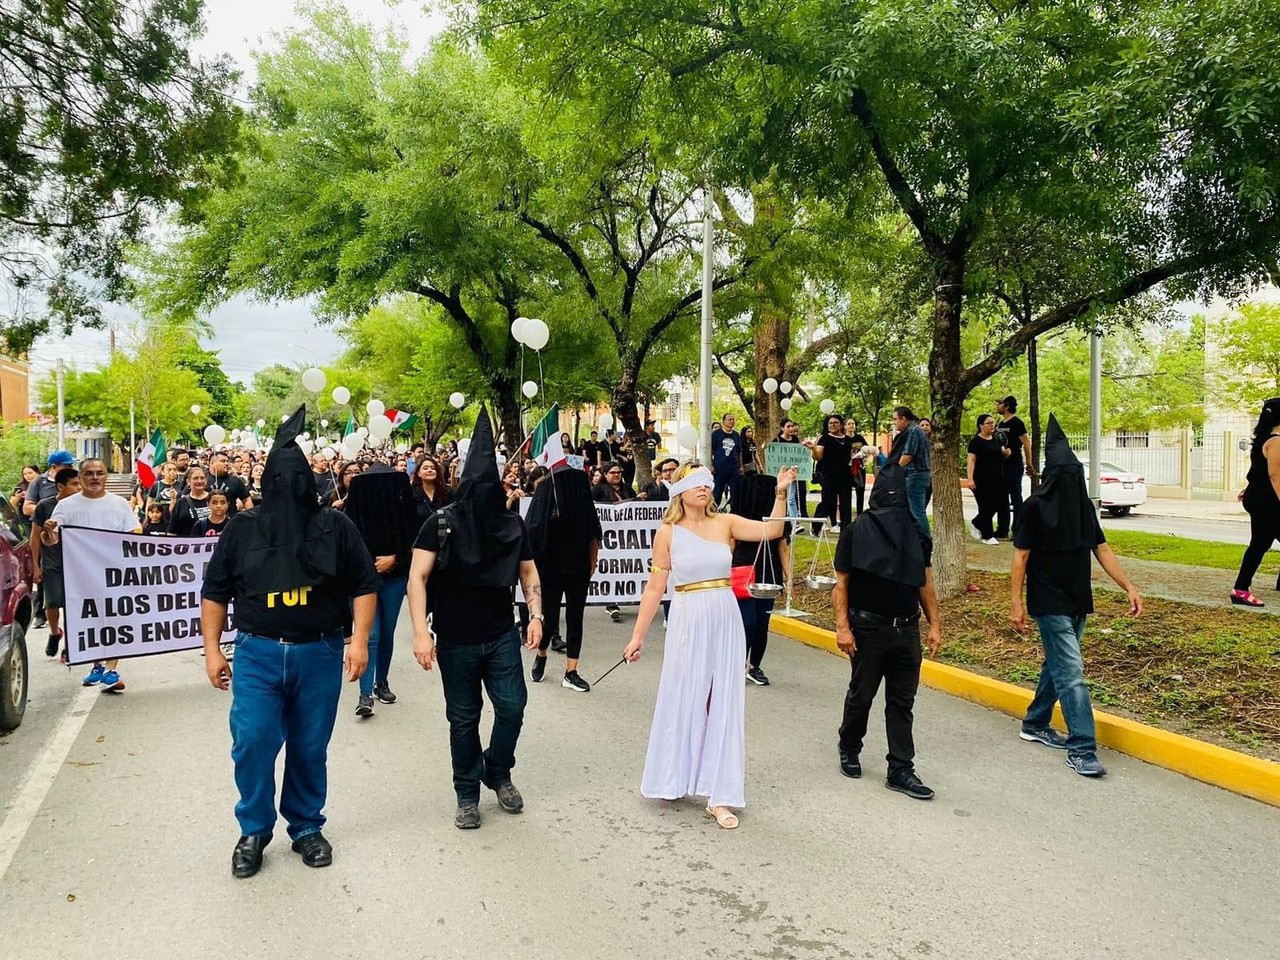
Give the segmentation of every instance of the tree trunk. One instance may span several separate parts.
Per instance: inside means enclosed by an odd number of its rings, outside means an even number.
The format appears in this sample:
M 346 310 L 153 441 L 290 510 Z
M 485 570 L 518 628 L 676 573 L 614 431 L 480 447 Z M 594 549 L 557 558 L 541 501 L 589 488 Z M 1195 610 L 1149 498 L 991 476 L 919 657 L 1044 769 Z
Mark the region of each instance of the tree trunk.
M 764 379 L 771 377 L 779 381 L 786 379 L 786 360 L 791 338 L 791 326 L 790 317 L 778 311 L 766 302 L 760 309 L 754 332 L 755 372 L 753 414 L 757 443 L 764 444 L 773 440 L 779 433 L 783 414 L 779 404 L 782 395 L 778 392 L 766 394 L 761 385 Z
M 517 398 L 514 381 L 510 379 L 503 379 L 494 381 L 493 386 L 497 394 L 496 411 L 500 421 L 500 439 L 507 444 L 509 452 L 514 454 L 524 439 L 521 424 L 521 404 Z M 541 450 L 532 453 L 535 457 Z
M 932 467 L 933 489 L 933 514 L 932 529 L 934 544 L 932 563 L 937 594 L 943 598 L 958 596 L 967 586 L 964 521 L 958 469 L 963 405 L 968 389 L 962 381 L 963 367 L 960 338 L 964 269 L 963 258 L 939 264 L 934 308 L 932 346 L 929 365 L 932 407 L 931 416 L 934 434 Z
M 632 443 L 632 451 L 636 468 L 635 487 L 638 492 L 652 483 L 652 463 L 642 421 L 638 412 L 638 372 L 629 361 L 624 358 L 622 373 L 618 384 L 611 393 L 611 406 L 615 417 L 620 421 Z
M 1041 457 L 1041 436 L 1039 398 L 1037 341 L 1032 339 L 1027 347 L 1028 380 L 1029 384 L 1027 413 L 1030 420 L 1029 427 L 1032 463 L 1035 474 L 1030 480 L 1033 493 L 1039 486 L 1039 468 Z

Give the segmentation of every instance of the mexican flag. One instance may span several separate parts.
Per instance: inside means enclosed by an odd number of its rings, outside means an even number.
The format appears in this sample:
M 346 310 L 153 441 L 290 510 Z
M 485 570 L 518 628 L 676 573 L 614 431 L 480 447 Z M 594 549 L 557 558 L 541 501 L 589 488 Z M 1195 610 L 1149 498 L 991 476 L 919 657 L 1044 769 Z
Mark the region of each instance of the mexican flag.
M 344 439 L 356 431 L 356 427 L 353 414 L 349 414 L 349 418 L 343 432 L 343 437 Z
M 150 440 L 139 453 L 136 462 L 136 470 L 140 484 L 148 489 L 155 484 L 157 477 L 156 466 L 165 462 L 165 445 L 162 431 L 157 428 L 154 432 Z
M 386 410 L 385 415 L 391 420 L 393 431 L 410 431 L 417 423 L 418 417 L 405 411 L 391 410 Z
M 552 403 L 551 407 L 535 427 L 532 432 L 521 447 L 521 452 L 527 455 L 537 455 L 544 451 L 548 438 L 559 433 L 559 412 L 558 403 Z

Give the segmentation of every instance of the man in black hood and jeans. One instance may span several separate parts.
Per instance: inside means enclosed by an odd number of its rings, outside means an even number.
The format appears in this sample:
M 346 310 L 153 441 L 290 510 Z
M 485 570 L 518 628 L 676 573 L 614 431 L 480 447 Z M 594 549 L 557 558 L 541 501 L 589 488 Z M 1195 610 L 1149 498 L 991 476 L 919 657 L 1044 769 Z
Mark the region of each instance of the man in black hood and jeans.
M 279 808 L 287 823 L 293 849 L 310 868 L 332 863 L 332 847 L 322 833 L 327 787 L 327 748 L 333 730 L 344 671 L 349 682 L 359 679 L 367 664 L 369 635 L 380 581 L 355 525 L 340 512 L 318 506 L 313 472 L 296 440 L 306 423 L 303 406 L 277 431 L 262 480 L 263 505 L 229 518 L 204 575 L 201 621 L 207 675 L 214 688 L 233 691 L 230 720 L 235 778 L 240 798 L 235 810 L 242 834 L 232 855 L 233 876 L 247 878 L 257 873 L 276 821 L 275 766 L 282 745 L 287 747 Z M 231 601 L 236 629 L 235 674 L 219 648 Z
M 492 425 L 487 410 L 480 410 L 455 498 L 424 524 L 415 543 L 409 576 L 408 599 L 414 630 L 414 657 L 425 671 L 438 661 L 449 724 L 454 786 L 458 801 L 455 824 L 460 830 L 480 827 L 479 803 L 481 784 L 495 791 L 501 809 L 514 814 L 523 810 L 523 798 L 510 779 L 527 698 L 518 629 L 513 620 L 511 590 L 518 578 L 531 615 L 525 648 L 537 650 L 543 635 L 542 591 L 527 531 L 519 515 L 508 508 L 495 457 Z M 483 705 L 481 689 L 487 690 L 495 714 L 488 748 L 482 749 L 479 726 Z M 427 624 L 428 579 L 433 578 L 431 627 Z
M 835 555 L 837 582 L 832 594 L 837 644 L 850 659 L 852 672 L 839 733 L 839 757 L 841 772 L 852 779 L 862 777 L 860 758 L 871 706 L 883 680 L 885 688 L 885 719 L 888 744 L 886 787 L 916 799 L 931 800 L 935 792 L 922 783 L 914 768 L 913 709 L 922 659 L 919 620 L 922 607 L 929 626 L 927 641 L 930 657 L 936 656 L 942 641 L 938 606 L 930 565 L 932 541 L 920 528 L 908 502 L 906 477 L 901 467 L 892 463 L 879 470 L 866 510 L 842 532 Z

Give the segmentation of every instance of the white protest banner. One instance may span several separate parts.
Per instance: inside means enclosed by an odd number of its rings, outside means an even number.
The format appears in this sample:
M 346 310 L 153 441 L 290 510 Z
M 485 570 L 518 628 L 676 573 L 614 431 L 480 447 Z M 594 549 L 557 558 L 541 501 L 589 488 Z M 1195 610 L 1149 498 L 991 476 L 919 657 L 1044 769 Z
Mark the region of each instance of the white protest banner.
M 200 596 L 205 570 L 218 540 L 214 538 L 164 538 L 64 526 L 61 530 L 66 601 L 65 613 L 68 659 L 71 664 L 137 657 L 199 648 L 203 645 L 200 626 Z M 235 640 L 230 614 L 222 636 L 225 643 Z
M 802 444 L 776 441 L 767 444 L 765 448 L 765 474 L 776 477 L 783 468 L 795 466 L 798 470 L 797 481 L 811 482 L 813 478 L 813 458 L 809 449 Z
M 591 605 L 618 604 L 638 604 L 648 580 L 653 550 L 653 540 L 668 506 L 667 502 L 630 501 L 618 504 L 596 504 L 603 535 L 596 570 L 589 585 L 587 603 Z M 530 498 L 523 498 L 520 508 L 522 514 L 527 513 Z M 517 602 L 523 602 L 523 594 L 517 589 Z

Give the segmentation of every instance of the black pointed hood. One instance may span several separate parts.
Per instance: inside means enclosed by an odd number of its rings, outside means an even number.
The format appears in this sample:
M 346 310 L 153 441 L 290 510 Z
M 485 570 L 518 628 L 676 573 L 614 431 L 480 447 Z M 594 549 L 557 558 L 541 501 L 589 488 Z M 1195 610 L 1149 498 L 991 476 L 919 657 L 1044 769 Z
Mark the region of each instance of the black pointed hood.
M 920 528 L 911 513 L 907 497 L 905 471 L 894 462 L 878 469 L 867 508 L 857 517 L 844 536 L 851 538 L 848 547 L 840 545 L 841 554 L 850 558 L 851 566 L 894 582 L 921 588 L 925 583 L 925 557 Z
M 462 582 L 474 586 L 513 586 L 518 579 L 523 525 L 518 515 L 508 508 L 497 466 L 492 422 L 486 409 L 481 408 L 467 453 L 454 501 L 443 509 L 449 531 L 441 557 L 442 569 Z
M 379 463 L 351 479 L 343 511 L 354 524 L 371 556 L 395 556 L 400 563 L 393 576 L 404 576 L 411 557 L 413 540 L 420 526 L 409 479 L 404 471 Z
M 262 479 L 263 500 L 261 505 L 243 515 L 253 523 L 248 539 L 248 566 L 255 571 L 252 593 L 263 594 L 296 589 L 301 586 L 314 584 L 337 573 L 337 546 L 331 517 L 318 504 L 315 477 L 306 456 L 296 442 L 305 427 L 305 406 L 301 406 L 277 431 Z
M 1040 487 L 1027 503 L 1019 523 L 1034 515 L 1038 519 L 1037 549 L 1056 551 L 1084 548 L 1091 549 L 1097 545 L 1097 520 L 1094 506 L 1089 497 L 1084 467 L 1074 452 L 1054 415 L 1050 413 L 1045 434 L 1045 456 Z

